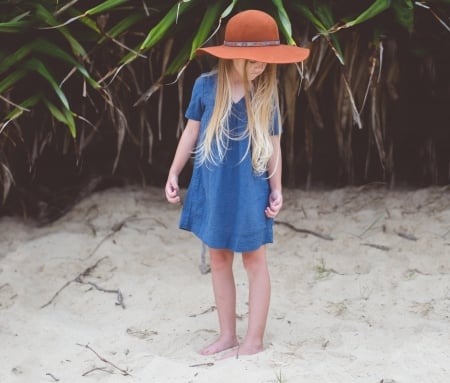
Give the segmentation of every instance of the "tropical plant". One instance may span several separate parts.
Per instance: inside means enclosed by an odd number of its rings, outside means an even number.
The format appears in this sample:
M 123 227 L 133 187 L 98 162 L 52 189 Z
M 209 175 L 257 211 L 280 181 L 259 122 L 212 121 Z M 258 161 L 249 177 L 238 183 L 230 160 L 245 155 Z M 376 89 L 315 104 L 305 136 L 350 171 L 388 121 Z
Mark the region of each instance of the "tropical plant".
M 444 184 L 450 181 L 449 85 L 450 81 L 450 0 L 419 1 L 405 0 L 369 0 L 347 1 L 317 0 L 220 0 L 212 2 L 201 0 L 107 0 L 94 2 L 85 0 L 0 0 L 0 181 L 5 213 L 21 211 L 25 214 L 37 215 L 36 206 L 43 206 L 47 220 L 63 213 L 76 200 L 99 187 L 126 182 L 162 184 L 184 122 L 183 114 L 194 77 L 215 65 L 213 60 L 195 58 L 195 49 L 204 44 L 219 43 L 225 20 L 237 11 L 249 8 L 263 9 L 275 17 L 285 42 L 310 47 L 312 56 L 302 65 L 280 67 L 280 84 L 285 122 L 284 147 L 286 183 L 291 186 L 319 184 L 337 185 L 377 181 L 387 183 Z

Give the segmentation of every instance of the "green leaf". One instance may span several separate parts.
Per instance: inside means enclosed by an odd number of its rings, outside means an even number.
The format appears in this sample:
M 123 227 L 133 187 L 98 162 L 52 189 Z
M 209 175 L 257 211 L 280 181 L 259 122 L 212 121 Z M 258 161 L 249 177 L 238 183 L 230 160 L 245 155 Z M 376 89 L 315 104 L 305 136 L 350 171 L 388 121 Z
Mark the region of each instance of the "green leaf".
M 61 27 L 57 30 L 63 35 L 70 45 L 75 55 L 82 57 L 86 57 L 87 53 L 83 47 L 75 38 L 69 31 L 66 27 Z M 36 15 L 41 21 L 47 25 L 51 26 L 55 26 L 59 24 L 53 15 L 45 8 L 41 4 L 36 4 Z
M 6 116 L 5 117 L 4 121 L 10 121 L 15 119 L 22 115 L 25 110 L 33 106 L 40 100 L 42 95 L 39 93 L 33 95 L 27 99 L 18 104 L 21 108 L 15 108 Z
M 238 0 L 233 0 L 232 3 L 230 3 L 228 7 L 223 11 L 221 15 L 221 19 L 225 18 L 231 13 L 235 6 Z
M 314 13 L 306 6 L 302 4 L 295 2 L 294 2 L 290 5 L 304 15 L 303 16 L 307 19 L 315 26 L 319 33 L 326 34 L 328 33 L 328 29 Z
M 43 97 L 43 101 L 49 111 L 55 119 L 68 126 L 71 134 L 74 139 L 76 136 L 76 131 L 75 122 L 72 113 L 68 110 L 64 108 L 62 111 L 56 107 L 53 103 L 48 100 L 47 98 Z
M 292 45 L 296 45 L 295 41 L 292 37 L 292 26 L 285 8 L 282 2 L 282 0 L 272 0 L 277 9 L 280 23 L 280 27 L 285 37 L 288 44 Z
M 69 104 L 67 98 L 62 90 L 54 78 L 45 66 L 41 61 L 35 58 L 31 58 L 31 59 L 24 63 L 23 66 L 25 68 L 36 72 L 46 79 L 53 89 L 64 106 L 68 109 L 70 109 Z
M 28 72 L 27 70 L 23 69 L 18 69 L 0 81 L 0 94 L 4 92 L 24 77 L 25 77 Z
M 26 26 L 28 26 L 31 24 L 29 20 L 21 20 L 23 19 L 28 16 L 29 16 L 30 12 L 28 11 L 18 15 L 12 19 L 8 21 L 0 23 L 0 32 L 3 33 L 22 33 Z
M 4 22 L 0 23 L 0 33 L 22 33 L 26 26 L 28 26 L 31 24 L 27 21 L 7 21 L 9 22 Z
M 188 62 L 190 54 L 190 45 L 188 44 L 183 44 L 183 45 L 178 53 L 175 58 L 172 59 L 165 72 L 166 75 L 171 75 L 175 74 Z
M 414 24 L 414 4 L 412 0 L 392 0 L 392 7 L 394 11 L 396 18 L 400 25 L 406 29 L 410 34 L 413 30 Z
M 95 90 L 101 87 L 90 75 L 83 65 L 78 62 L 75 58 L 58 46 L 46 40 L 40 38 L 21 47 L 13 53 L 7 56 L 2 60 L 0 62 L 0 73 L 2 73 L 21 61 L 32 52 L 39 52 L 44 54 L 61 60 L 67 62 L 77 68 L 77 69 L 88 81 Z
M 115 25 L 106 32 L 107 36 L 114 38 L 118 36 L 124 32 L 128 30 L 134 25 L 146 17 L 145 13 L 141 12 L 142 13 L 134 13 L 128 16 L 121 20 Z M 102 44 L 107 37 L 103 36 L 98 42 L 98 44 Z
M 321 3 L 316 5 L 314 9 L 315 13 L 326 28 L 329 29 L 337 23 L 337 20 L 334 20 L 332 10 L 330 4 L 326 3 Z
M 33 44 L 34 50 L 63 61 L 65 61 L 76 67 L 79 72 L 85 77 L 94 89 L 100 88 L 100 86 L 91 76 L 84 66 L 80 63 L 72 56 L 58 46 L 46 40 L 41 39 L 37 39 Z
M 108 0 L 94 7 L 87 10 L 84 14 L 85 15 L 92 15 L 105 12 L 105 11 L 109 10 L 129 1 L 130 0 Z
M 67 125 L 73 138 L 76 138 L 76 127 L 74 118 L 72 113 L 71 110 L 65 109 L 63 111 L 65 115 L 67 121 Z
M 62 123 L 67 124 L 67 120 L 63 112 L 61 111 L 52 103 L 46 98 L 44 96 L 43 101 L 49 111 L 55 119 Z
M 321 3 L 315 6 L 314 13 L 308 8 L 300 4 L 297 5 L 296 8 L 305 15 L 306 18 L 311 21 L 318 30 L 320 34 L 324 35 L 331 47 L 336 56 L 342 65 L 344 65 L 344 56 L 338 39 L 336 35 L 328 33 L 331 27 L 336 24 L 336 22 L 333 17 L 331 8 L 329 4 Z
M 203 16 L 196 34 L 193 40 L 190 54 L 189 59 L 192 59 L 195 55 L 195 50 L 199 47 L 204 43 L 211 31 L 213 26 L 219 18 L 219 14 L 221 14 L 221 10 L 223 6 L 224 2 L 223 0 L 219 1 L 215 1 L 212 5 L 208 5 L 206 11 Z
M 31 12 L 30 11 L 26 11 L 26 12 L 20 14 L 15 17 L 10 21 L 12 21 L 16 22 L 21 20 L 26 17 L 30 15 Z
M 15 64 L 19 62 L 25 58 L 32 50 L 32 44 L 30 43 L 19 48 L 19 49 L 12 53 L 8 55 L 2 60 L 0 62 L 0 73 L 2 73 L 6 71 Z
M 145 51 L 151 48 L 163 39 L 168 37 L 169 32 L 174 24 L 178 17 L 182 14 L 189 8 L 198 0 L 189 0 L 187 5 L 181 5 L 185 3 L 183 0 L 179 0 L 168 12 L 148 33 L 146 37 L 137 50 L 141 52 Z M 130 52 L 121 59 L 119 63 L 120 67 L 122 67 L 127 64 L 128 64 L 138 57 L 137 52 Z
M 98 35 L 102 34 L 101 33 L 101 32 L 95 21 L 87 15 L 84 15 L 78 19 L 83 24 L 85 25 L 93 31 Z
M 345 23 L 344 27 L 351 27 L 361 23 L 376 16 L 384 11 L 389 8 L 391 4 L 391 0 L 376 0 L 371 6 L 361 13 L 358 17 L 353 20 L 349 21 Z
M 191 0 L 187 3 L 181 2 L 177 2 L 161 20 L 151 29 L 138 50 L 143 51 L 150 49 L 161 40 L 166 37 L 168 33 L 173 26 L 178 17 L 190 8 L 196 1 Z

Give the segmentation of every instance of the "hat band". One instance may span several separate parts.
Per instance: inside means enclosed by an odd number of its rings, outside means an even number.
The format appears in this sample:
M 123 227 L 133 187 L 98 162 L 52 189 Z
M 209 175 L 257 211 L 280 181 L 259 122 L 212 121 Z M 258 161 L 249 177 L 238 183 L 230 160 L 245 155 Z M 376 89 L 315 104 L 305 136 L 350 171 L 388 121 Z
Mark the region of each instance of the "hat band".
M 225 46 L 232 47 L 256 47 L 271 46 L 275 46 L 280 45 L 280 41 L 278 40 L 275 40 L 271 41 L 236 41 L 238 42 L 230 41 L 224 41 L 223 45 Z

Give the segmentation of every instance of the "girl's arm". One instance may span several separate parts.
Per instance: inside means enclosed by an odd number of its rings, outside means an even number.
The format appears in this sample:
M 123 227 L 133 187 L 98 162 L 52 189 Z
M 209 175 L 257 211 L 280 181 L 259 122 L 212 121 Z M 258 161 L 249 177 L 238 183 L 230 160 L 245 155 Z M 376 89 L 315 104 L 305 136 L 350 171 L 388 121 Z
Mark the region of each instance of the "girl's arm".
M 196 144 L 198 138 L 200 127 L 200 121 L 191 120 L 189 119 L 178 144 L 174 159 L 170 168 L 166 184 L 165 191 L 167 200 L 171 203 L 175 203 L 180 202 L 178 179 L 179 174 L 180 174 L 190 157 Z
M 280 143 L 280 136 L 278 135 L 271 136 L 273 148 L 273 153 L 269 161 L 268 166 L 268 171 L 270 188 L 269 205 L 265 210 L 266 217 L 273 218 L 279 213 L 283 203 L 282 190 L 281 177 L 282 179 L 282 159 Z

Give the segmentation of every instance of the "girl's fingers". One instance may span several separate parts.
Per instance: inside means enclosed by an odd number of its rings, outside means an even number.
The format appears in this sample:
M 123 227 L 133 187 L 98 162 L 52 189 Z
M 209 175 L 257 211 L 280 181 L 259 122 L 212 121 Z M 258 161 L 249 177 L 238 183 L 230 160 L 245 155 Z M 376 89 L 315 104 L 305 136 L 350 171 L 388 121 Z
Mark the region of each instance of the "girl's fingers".
M 276 211 L 269 207 L 267 207 L 265 211 L 266 216 L 270 218 L 274 218 L 278 213 L 278 211 Z
M 165 189 L 166 197 L 167 201 L 171 203 L 176 203 L 180 201 L 180 198 L 178 194 L 179 190 L 178 186 L 173 184 L 170 182 L 168 182 Z
M 282 198 L 278 197 L 270 201 L 269 206 L 265 209 L 265 213 L 267 217 L 272 218 L 276 217 L 280 210 L 281 210 L 282 204 Z

